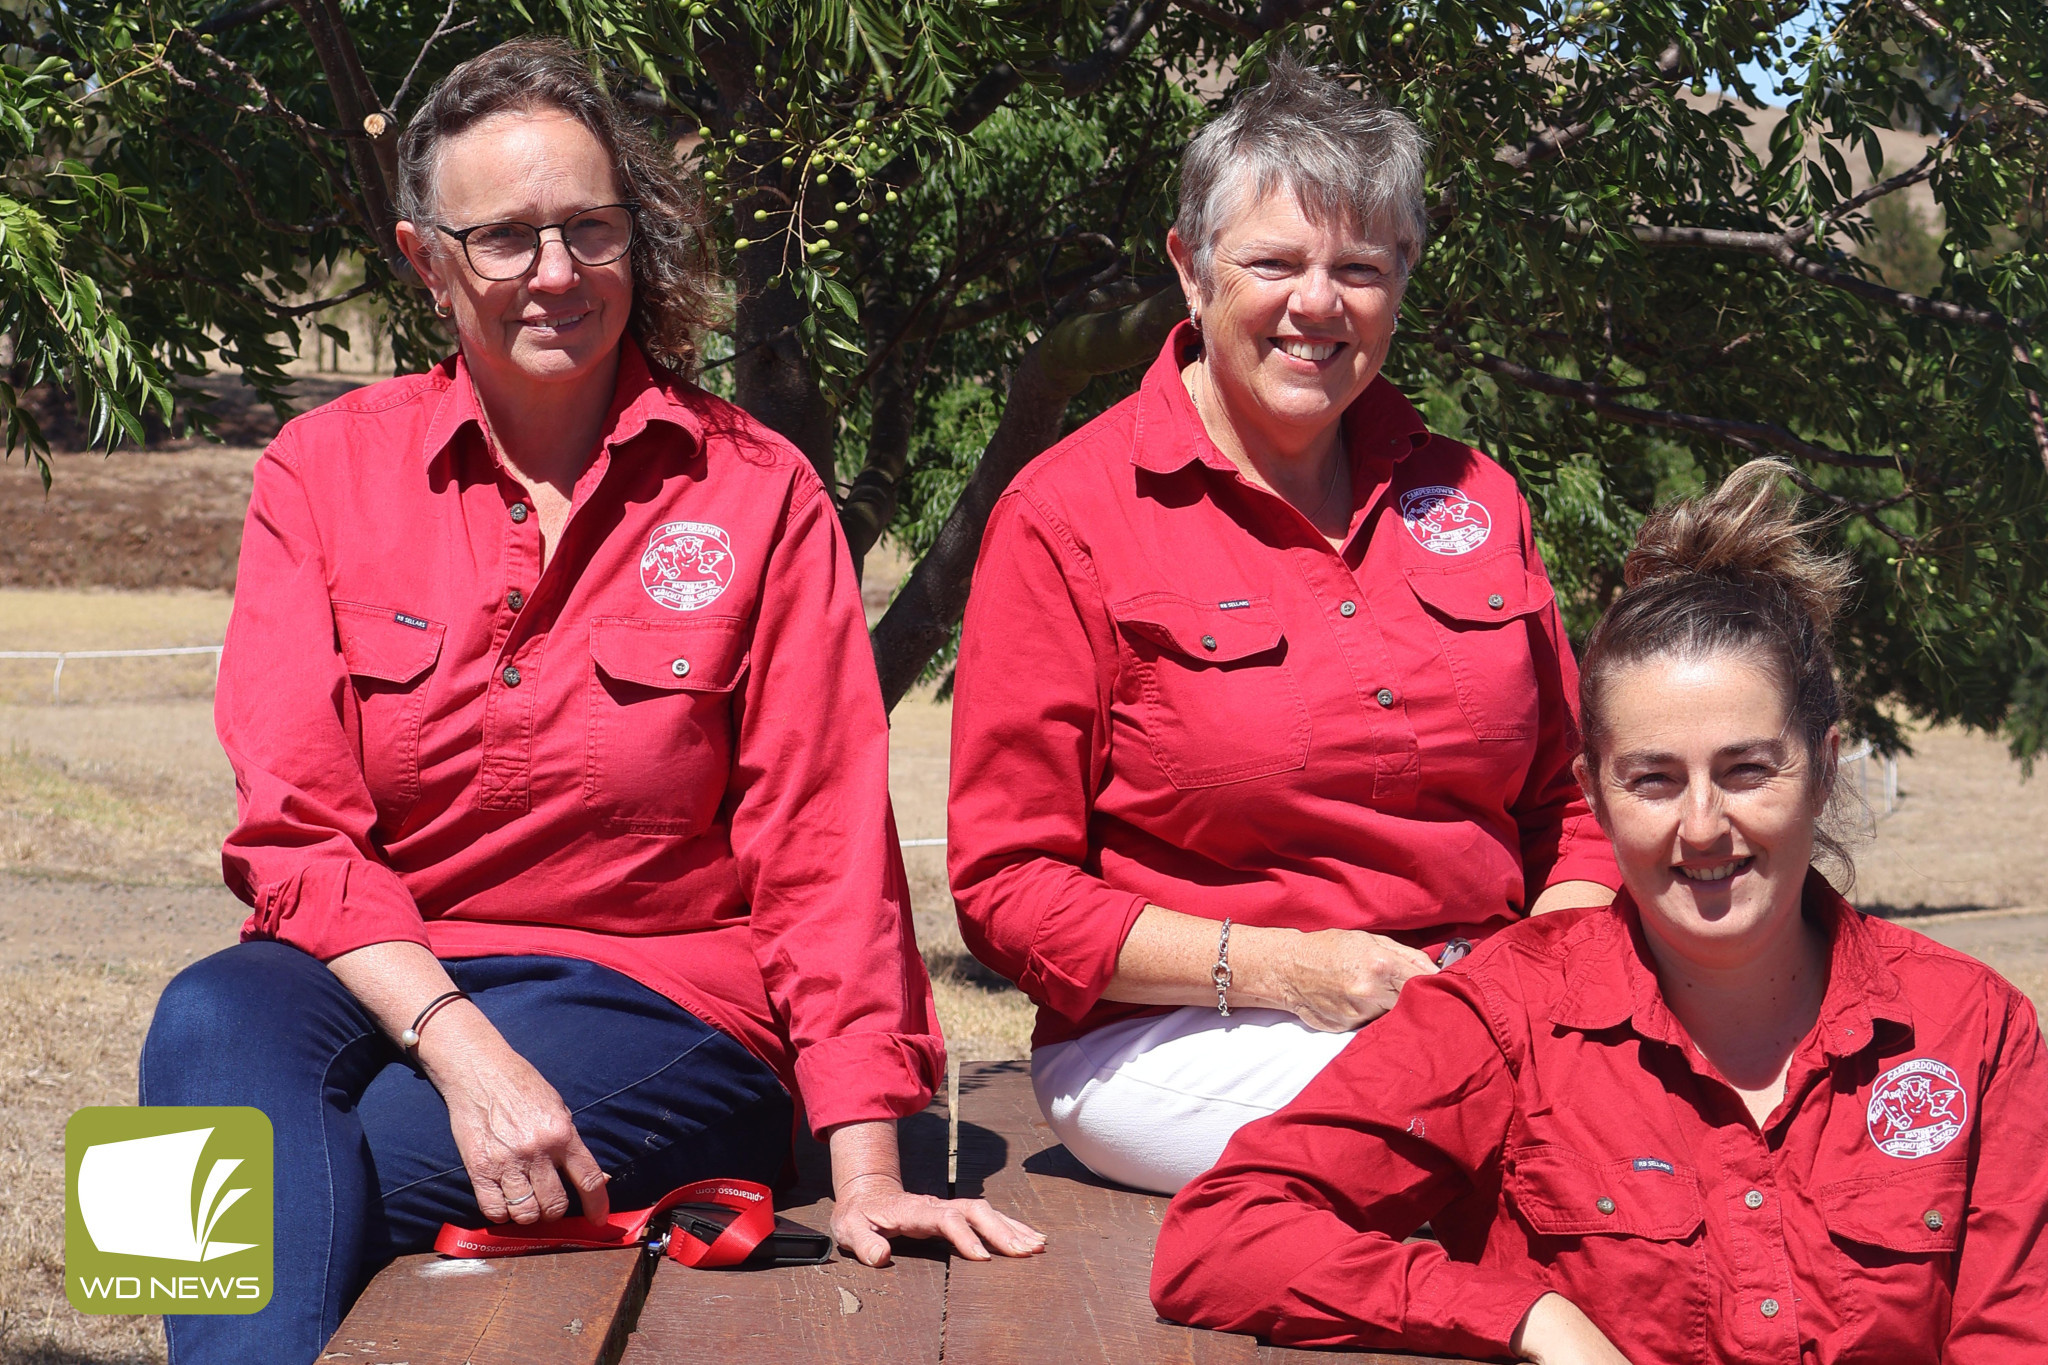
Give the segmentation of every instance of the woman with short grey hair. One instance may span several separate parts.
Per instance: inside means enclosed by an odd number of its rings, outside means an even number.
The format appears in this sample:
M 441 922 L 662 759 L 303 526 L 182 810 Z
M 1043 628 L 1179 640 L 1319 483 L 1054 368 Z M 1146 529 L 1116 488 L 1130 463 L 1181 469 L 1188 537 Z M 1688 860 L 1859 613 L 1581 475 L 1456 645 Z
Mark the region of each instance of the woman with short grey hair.
M 949 862 L 963 933 L 972 950 L 1036 1001 L 1033 1083 L 1055 1133 L 1100 1176 L 1169 1193 L 1211 1165 L 1237 1126 L 1281 1107 L 1394 1000 L 1408 978 L 1450 965 L 1480 938 L 1531 913 L 1607 901 L 1618 882 L 1612 856 L 1574 784 L 1576 671 L 1520 492 L 1506 471 L 1464 443 L 1435 435 L 1381 373 L 1406 285 L 1425 243 L 1424 137 L 1406 115 L 1285 58 L 1192 140 L 1183 159 L 1179 217 L 1166 240 L 1190 308 L 1136 394 L 1056 446 L 1021 475 L 993 512 L 970 600 L 956 678 Z

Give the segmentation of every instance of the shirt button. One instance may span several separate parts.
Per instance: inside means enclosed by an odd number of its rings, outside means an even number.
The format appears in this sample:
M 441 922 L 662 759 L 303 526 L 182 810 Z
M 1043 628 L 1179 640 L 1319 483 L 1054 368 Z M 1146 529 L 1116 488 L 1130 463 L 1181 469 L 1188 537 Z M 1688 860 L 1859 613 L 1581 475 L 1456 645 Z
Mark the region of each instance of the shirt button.
M 513 503 L 509 510 L 510 519 L 516 524 L 525 522 L 529 514 L 527 506 L 523 503 Z
M 1382 688 L 1377 692 L 1376 697 L 1378 704 L 1384 708 L 1389 708 L 1394 704 L 1395 698 L 1394 694 L 1390 689 Z
M 1773 1298 L 1767 1298 L 1760 1304 L 1760 1313 L 1767 1318 L 1775 1318 L 1780 1310 L 1779 1302 Z
M 678 658 L 671 664 L 671 670 L 674 676 L 680 679 L 686 677 L 690 671 L 690 662 L 686 659 Z
M 1342 602 L 1339 609 L 1342 616 L 1346 618 L 1352 617 L 1356 614 L 1357 608 L 1355 601 L 1347 600 Z
M 1616 1208 L 1615 1202 L 1610 1197 L 1602 1196 L 1596 1200 L 1595 1206 L 1602 1215 L 1610 1215 L 1614 1213 Z
M 1201 644 L 1205 650 L 1214 651 L 1217 647 L 1217 641 L 1213 635 L 1203 635 L 1201 638 Z
M 1752 1210 L 1760 1208 L 1764 1202 L 1764 1197 L 1760 1191 L 1752 1189 L 1744 1196 L 1744 1201 L 1747 1207 Z
M 1923 1222 L 1930 1231 L 1940 1231 L 1944 1225 L 1944 1221 L 1940 1211 L 1930 1210 L 1923 1215 Z
M 506 602 L 510 609 L 517 611 L 523 608 L 524 598 L 523 593 L 516 589 L 508 591 Z
M 505 685 L 510 688 L 515 688 L 519 686 L 521 681 L 521 674 L 515 666 L 508 666 L 503 670 L 502 679 Z
M 1488 601 L 1489 607 L 1496 610 L 1504 608 L 1504 597 L 1500 594 L 1496 593 L 1489 596 Z

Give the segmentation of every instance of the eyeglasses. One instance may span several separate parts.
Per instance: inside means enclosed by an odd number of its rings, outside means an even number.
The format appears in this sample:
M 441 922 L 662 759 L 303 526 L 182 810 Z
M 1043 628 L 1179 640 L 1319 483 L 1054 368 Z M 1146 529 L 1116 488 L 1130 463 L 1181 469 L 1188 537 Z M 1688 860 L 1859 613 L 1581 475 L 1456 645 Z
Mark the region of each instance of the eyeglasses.
M 460 244 L 471 270 L 488 281 L 518 280 L 533 271 L 538 262 L 544 233 L 555 229 L 573 259 L 584 266 L 608 265 L 626 255 L 633 244 L 638 203 L 628 202 L 587 209 L 562 222 L 537 226 L 517 221 L 489 223 L 458 230 L 438 225 L 438 230 Z

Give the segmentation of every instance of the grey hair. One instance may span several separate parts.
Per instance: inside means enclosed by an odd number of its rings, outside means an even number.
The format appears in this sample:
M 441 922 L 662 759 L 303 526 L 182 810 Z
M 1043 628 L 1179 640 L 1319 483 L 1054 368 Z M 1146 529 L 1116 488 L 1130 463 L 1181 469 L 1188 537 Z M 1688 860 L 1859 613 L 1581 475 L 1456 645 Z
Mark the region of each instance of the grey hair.
M 1237 95 L 1226 112 L 1196 133 L 1183 154 L 1176 231 L 1192 252 L 1196 278 L 1208 287 L 1216 235 L 1247 198 L 1260 199 L 1282 188 L 1292 191 L 1311 220 L 1319 224 L 1347 221 L 1372 230 L 1392 230 L 1404 278 L 1420 255 L 1429 229 L 1423 191 L 1427 140 L 1412 119 L 1370 93 L 1356 94 L 1336 79 L 1279 52 L 1270 62 L 1266 82 Z

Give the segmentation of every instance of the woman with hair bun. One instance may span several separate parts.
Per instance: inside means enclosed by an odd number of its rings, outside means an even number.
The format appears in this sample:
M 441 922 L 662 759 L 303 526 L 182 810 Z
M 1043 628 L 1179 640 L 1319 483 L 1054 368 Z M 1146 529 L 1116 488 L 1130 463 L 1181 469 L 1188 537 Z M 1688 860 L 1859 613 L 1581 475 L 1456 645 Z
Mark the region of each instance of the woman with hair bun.
M 521 40 L 462 63 L 428 96 L 399 141 L 399 239 L 458 343 L 443 364 L 347 396 L 288 423 L 258 465 L 215 710 L 236 775 L 240 817 L 222 858 L 230 885 L 252 906 L 242 943 L 186 969 L 162 996 L 141 1059 L 145 1104 L 258 1106 L 276 1132 L 275 1293 L 259 1313 L 167 1319 L 173 1365 L 313 1361 L 368 1277 L 394 1256 L 431 1247 L 442 1222 L 538 1222 L 642 1207 L 699 1178 L 777 1180 L 799 1120 L 830 1147 L 838 1242 L 869 1265 L 890 1258 L 889 1236 L 944 1236 L 969 1259 L 1039 1250 L 1043 1239 L 983 1203 L 905 1193 L 893 1121 L 924 1109 L 945 1064 L 926 974 L 914 943 L 887 786 L 887 729 L 850 558 L 826 488 L 790 443 L 689 381 L 716 290 L 700 197 L 567 43 Z
M 1581 783 L 1614 848 L 1626 887 L 1612 906 L 1556 914 L 1509 928 L 1447 971 L 1410 983 L 1370 1046 L 1354 1043 L 1284 1110 L 1239 1130 L 1216 1167 L 1184 1189 L 1169 1211 L 1154 1266 L 1153 1298 L 1168 1317 L 1296 1345 L 1339 1345 L 1591 1365 L 1772 1360 L 1809 1365 L 1919 1361 L 2001 1365 L 2048 1359 L 2048 1069 L 2034 1007 L 1996 973 L 1911 931 L 1860 915 L 1812 865 L 1816 850 L 1848 868 L 1822 824 L 1835 781 L 1842 704 L 1829 640 L 1846 568 L 1813 550 L 1775 461 L 1746 464 L 1711 495 L 1664 509 L 1647 521 L 1625 566 L 1626 589 L 1595 631 L 1583 662 Z M 1406 1240 L 1426 1222 L 1440 1241 Z

